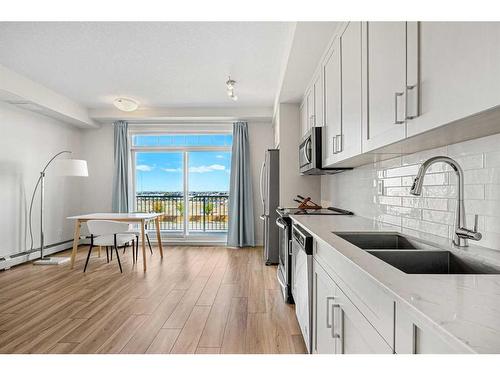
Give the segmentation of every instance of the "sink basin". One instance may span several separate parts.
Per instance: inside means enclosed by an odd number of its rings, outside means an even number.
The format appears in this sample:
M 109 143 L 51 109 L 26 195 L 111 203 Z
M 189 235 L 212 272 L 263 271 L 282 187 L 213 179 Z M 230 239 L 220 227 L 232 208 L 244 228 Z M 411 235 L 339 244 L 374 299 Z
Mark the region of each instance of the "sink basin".
M 458 255 L 454 252 L 445 250 L 397 233 L 377 232 L 332 232 L 338 236 L 398 269 L 408 274 L 500 274 L 500 267 L 485 264 L 469 257 Z
M 484 264 L 470 258 L 461 256 L 449 251 L 439 250 L 435 251 L 421 250 L 406 251 L 390 250 L 372 250 L 367 252 L 371 254 L 396 268 L 408 274 L 500 274 L 500 269 L 493 266 Z
M 333 233 L 358 247 L 362 249 L 388 249 L 403 250 L 426 249 L 431 249 L 434 247 L 421 242 L 401 235 L 397 233 L 369 232 L 333 232 Z

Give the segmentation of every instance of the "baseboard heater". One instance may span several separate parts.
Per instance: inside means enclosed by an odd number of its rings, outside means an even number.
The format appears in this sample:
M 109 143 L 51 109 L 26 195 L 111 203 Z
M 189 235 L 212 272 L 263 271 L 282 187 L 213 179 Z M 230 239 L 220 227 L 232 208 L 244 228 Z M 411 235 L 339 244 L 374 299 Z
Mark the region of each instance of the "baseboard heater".
M 38 259 L 40 256 L 40 249 L 38 248 L 31 251 L 26 251 L 6 256 L 0 257 L 0 270 L 5 270 L 10 268 L 13 266 Z M 72 248 L 73 239 L 68 240 L 52 244 L 44 248 L 44 254 L 48 255 L 52 254 Z

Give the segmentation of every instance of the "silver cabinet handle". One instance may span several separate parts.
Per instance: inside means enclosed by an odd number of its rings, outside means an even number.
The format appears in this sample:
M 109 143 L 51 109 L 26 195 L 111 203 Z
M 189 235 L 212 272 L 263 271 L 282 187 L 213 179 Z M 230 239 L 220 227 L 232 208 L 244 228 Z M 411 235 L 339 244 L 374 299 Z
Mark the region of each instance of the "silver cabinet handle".
M 337 144 L 336 148 L 338 154 L 339 153 L 343 151 L 343 136 L 344 135 L 340 134 L 338 135 L 337 135 L 335 139 L 336 139 Z
M 404 92 L 395 92 L 394 96 L 395 104 L 395 118 L 394 123 L 397 124 L 403 124 L 405 121 L 398 120 L 398 97 L 400 97 L 404 95 Z
M 410 120 L 415 118 L 419 116 L 419 103 L 418 92 L 416 92 L 417 98 L 415 105 L 416 104 L 415 114 L 413 115 L 408 115 L 410 114 L 406 113 L 406 119 Z M 416 83 L 415 85 L 407 85 L 406 88 L 406 111 L 408 112 L 407 110 L 409 106 L 408 104 L 409 92 L 417 88 L 417 87 Z
M 332 324 L 332 338 L 336 339 L 340 339 L 340 354 L 344 354 L 344 325 L 342 313 L 342 309 L 340 304 L 333 304 L 332 307 L 332 312 L 333 320 L 334 324 Z M 334 330 L 335 324 L 335 317 L 334 319 L 335 308 L 339 308 L 341 313 L 340 317 L 339 332 L 340 333 L 335 333 L 335 328 Z
M 340 338 L 341 338 L 341 336 L 340 334 L 335 332 L 335 310 L 336 308 L 340 308 L 340 304 L 332 304 L 332 326 L 327 328 L 331 328 L 331 337 L 335 339 Z
M 327 311 L 326 318 L 326 327 L 332 329 L 333 324 L 333 320 L 334 319 L 330 320 L 330 310 L 332 310 L 332 317 L 333 315 L 333 309 L 331 309 L 330 302 L 334 300 L 334 297 L 327 297 L 326 300 L 326 313 Z
M 333 143 L 332 141 L 332 148 L 333 154 L 336 154 L 337 152 L 337 148 L 336 150 L 337 146 L 336 137 L 335 135 L 332 139 Z

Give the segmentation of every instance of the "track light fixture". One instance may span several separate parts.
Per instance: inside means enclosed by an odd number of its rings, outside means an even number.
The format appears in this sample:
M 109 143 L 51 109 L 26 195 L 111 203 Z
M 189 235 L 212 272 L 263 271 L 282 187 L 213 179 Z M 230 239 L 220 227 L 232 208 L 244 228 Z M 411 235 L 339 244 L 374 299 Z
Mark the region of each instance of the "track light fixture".
M 229 76 L 227 82 L 226 80 L 227 94 L 233 101 L 237 101 L 238 99 L 237 95 L 234 93 L 236 81 L 234 80 Z

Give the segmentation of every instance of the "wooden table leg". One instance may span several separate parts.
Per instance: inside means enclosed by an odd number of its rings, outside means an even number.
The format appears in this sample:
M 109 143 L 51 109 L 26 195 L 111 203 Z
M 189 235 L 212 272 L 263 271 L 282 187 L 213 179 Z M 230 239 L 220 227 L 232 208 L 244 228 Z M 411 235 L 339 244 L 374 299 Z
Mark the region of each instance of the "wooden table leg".
M 163 253 L 161 237 L 160 230 L 160 221 L 158 216 L 155 220 L 156 228 L 157 239 L 160 252 L 161 258 L 163 258 Z
M 145 273 L 147 269 L 146 260 L 146 256 L 145 237 L 145 221 L 143 220 L 141 220 L 141 231 L 142 245 L 143 263 L 143 269 Z
M 101 255 L 101 246 L 98 246 L 98 256 L 100 259 Z
M 80 220 L 75 220 L 74 238 L 72 251 L 71 255 L 71 259 L 70 268 L 73 269 L 76 258 L 79 241 L 81 224 Z

